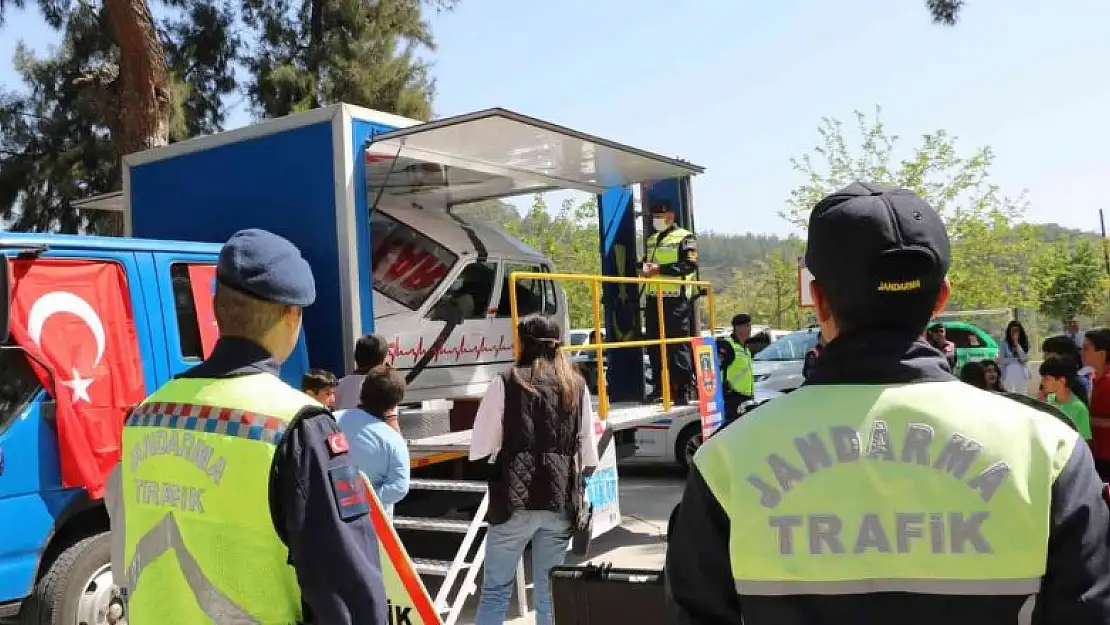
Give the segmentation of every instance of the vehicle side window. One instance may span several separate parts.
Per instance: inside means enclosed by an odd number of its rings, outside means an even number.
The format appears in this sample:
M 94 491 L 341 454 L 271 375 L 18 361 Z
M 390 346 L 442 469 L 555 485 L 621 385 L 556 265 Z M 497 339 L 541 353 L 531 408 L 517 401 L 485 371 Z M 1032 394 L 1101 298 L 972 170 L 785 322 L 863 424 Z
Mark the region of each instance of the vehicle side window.
M 956 348 L 977 348 L 983 346 L 983 342 L 978 335 L 968 330 L 956 328 L 948 328 L 946 331 L 946 338 L 954 344 Z
M 458 256 L 415 229 L 379 211 L 373 211 L 371 221 L 373 289 L 413 310 L 420 309 L 457 262 Z
M 757 354 L 767 347 L 772 342 L 769 334 L 764 331 L 753 335 L 746 341 L 745 345 L 753 355 Z
M 551 315 L 558 312 L 558 308 L 553 280 L 520 279 L 515 282 L 518 311 L 519 317 L 540 313 Z M 498 308 L 497 317 L 511 317 L 511 304 L 509 296 L 509 277 L 513 272 L 549 273 L 546 267 L 523 265 L 506 264 L 501 296 Z
M 441 298 L 433 308 L 430 315 L 432 319 L 443 320 L 451 318 L 452 309 L 457 310 L 463 319 L 482 319 L 486 317 L 490 305 L 497 269 L 496 263 L 483 262 L 467 265 L 449 290 Z
M 558 312 L 558 300 L 556 294 L 556 288 L 554 280 L 543 280 L 544 296 L 544 314 L 553 315 Z M 543 273 L 551 273 L 550 267 L 543 267 Z
M 802 360 L 807 352 L 816 345 L 816 332 L 806 332 L 793 335 L 789 335 L 771 343 L 764 349 L 757 354 L 756 360 L 783 361 Z
M 173 295 L 182 357 L 187 360 L 201 360 L 203 356 L 203 347 L 197 313 L 189 271 L 189 265 L 185 263 L 173 263 L 170 268 Z
M 4 431 L 24 410 L 28 404 L 42 387 L 23 350 L 16 346 L 10 344 L 0 347 L 0 432 Z

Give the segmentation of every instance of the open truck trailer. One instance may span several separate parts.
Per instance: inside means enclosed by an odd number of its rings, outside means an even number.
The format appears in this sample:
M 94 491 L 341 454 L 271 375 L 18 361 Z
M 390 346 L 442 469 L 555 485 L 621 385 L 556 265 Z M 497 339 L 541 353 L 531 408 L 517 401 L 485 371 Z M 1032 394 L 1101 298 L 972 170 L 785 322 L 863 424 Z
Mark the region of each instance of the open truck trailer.
M 202 283 L 210 285 L 211 273 L 189 274 L 191 265 L 211 265 L 219 243 L 241 228 L 262 227 L 294 241 L 314 269 L 318 297 L 304 313 L 304 343 L 282 373 L 293 384 L 309 364 L 343 374 L 352 368 L 355 338 L 373 332 L 389 340 L 391 364 L 404 373 L 410 387 L 405 401 L 422 401 L 422 408 L 402 412 L 401 425 L 413 456 L 412 493 L 397 506 L 394 524 L 419 571 L 435 593 L 435 607 L 446 623 L 454 622 L 467 596 L 473 593 L 483 550 L 486 498 L 483 463 L 466 462 L 475 406 L 489 381 L 510 366 L 513 358 L 508 289 L 514 289 L 519 314 L 554 314 L 567 330 L 567 301 L 550 260 L 492 226 L 467 220 L 453 209 L 473 202 L 562 189 L 596 194 L 603 273 L 608 276 L 636 276 L 638 222 L 631 186 L 640 185 L 643 202 L 670 201 L 682 226 L 693 230 L 689 178 L 702 168 L 497 108 L 426 123 L 347 105 L 335 105 L 124 157 L 124 192 L 86 203 L 86 207 L 122 211 L 128 260 L 121 260 L 116 249 L 99 255 L 116 263 L 136 263 L 125 273 L 131 298 L 140 347 L 159 352 L 144 369 L 144 390 L 148 392 L 201 356 L 185 353 L 177 309 L 193 295 L 193 308 L 204 307 Z M 6 423 L 0 421 L 0 449 L 9 459 L 7 472 L 0 474 L 0 517 L 19 509 L 35 512 L 19 539 L 0 538 L 0 601 L 11 612 L 24 598 L 40 593 L 74 545 L 108 530 L 101 503 L 64 486 L 56 468 L 44 472 L 39 464 L 58 464 L 59 451 L 50 433 L 49 394 L 41 389 L 10 405 Z M 666 416 L 700 412 L 708 430 L 720 422 L 715 401 L 678 408 L 642 404 L 644 365 L 640 348 L 611 351 L 606 418 L 595 425 L 602 434 L 601 467 L 587 480 L 596 536 L 620 524 L 616 463 L 619 447 L 633 442 L 631 429 Z M 608 336 L 631 341 L 642 326 L 638 284 L 606 284 L 601 302 Z M 42 236 L 33 241 L 13 239 L 0 246 L 8 257 L 97 257 L 74 237 Z M 94 567 L 97 575 L 65 601 L 103 603 L 104 570 Z M 552 274 L 554 279 L 509 280 L 510 273 Z M 715 380 L 714 352 L 706 343 L 710 363 L 698 369 Z M 35 445 L 39 454 L 16 453 L 15 445 Z M 14 484 L 12 472 L 40 476 Z M 651 233 L 648 217 L 638 217 L 644 233 Z

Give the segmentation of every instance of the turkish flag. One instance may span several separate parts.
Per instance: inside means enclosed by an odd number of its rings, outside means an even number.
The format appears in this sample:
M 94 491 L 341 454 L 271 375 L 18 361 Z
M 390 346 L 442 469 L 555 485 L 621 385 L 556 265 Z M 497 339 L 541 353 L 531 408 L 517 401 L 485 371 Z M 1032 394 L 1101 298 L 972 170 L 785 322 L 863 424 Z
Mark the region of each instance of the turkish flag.
M 120 459 L 122 431 L 126 410 L 145 399 L 143 372 L 125 272 L 117 263 L 102 261 L 50 259 L 13 260 L 11 330 L 14 340 L 29 354 L 33 368 L 56 402 L 56 423 L 63 486 L 85 488 L 93 500 L 102 497 L 108 475 Z
M 214 298 L 216 274 L 216 269 L 215 265 L 190 264 L 188 268 L 191 292 L 194 302 L 202 346 L 203 358 L 208 358 L 219 336 L 218 328 L 214 314 Z

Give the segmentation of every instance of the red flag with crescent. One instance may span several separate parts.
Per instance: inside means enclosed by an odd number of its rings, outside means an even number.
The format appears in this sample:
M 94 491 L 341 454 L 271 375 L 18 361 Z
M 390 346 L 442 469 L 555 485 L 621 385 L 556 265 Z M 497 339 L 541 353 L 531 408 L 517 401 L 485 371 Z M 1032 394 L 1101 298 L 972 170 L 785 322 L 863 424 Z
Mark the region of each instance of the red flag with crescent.
M 145 398 L 142 366 L 126 277 L 122 267 L 114 262 L 61 259 L 17 259 L 12 262 L 12 297 L 11 330 L 13 339 L 27 352 L 41 383 L 50 391 L 56 404 L 56 425 L 63 486 L 85 488 L 93 499 L 102 497 L 108 475 L 119 460 L 125 411 Z
M 216 266 L 211 264 L 190 264 L 188 269 L 191 291 L 193 297 L 202 346 L 203 358 L 207 359 L 211 353 L 219 336 L 218 327 L 216 323 L 214 312 L 214 298 L 216 274 Z

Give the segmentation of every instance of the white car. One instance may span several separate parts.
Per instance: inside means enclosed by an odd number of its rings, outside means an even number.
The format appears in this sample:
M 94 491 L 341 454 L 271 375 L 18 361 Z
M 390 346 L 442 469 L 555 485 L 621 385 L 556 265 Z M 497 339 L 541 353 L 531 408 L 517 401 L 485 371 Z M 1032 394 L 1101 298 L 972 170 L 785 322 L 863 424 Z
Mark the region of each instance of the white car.
M 787 393 L 800 387 L 804 380 L 802 370 L 806 353 L 816 345 L 819 331 L 816 327 L 787 334 L 774 341 L 753 357 L 753 373 L 756 392 L 776 392 Z
M 667 417 L 637 428 L 635 432 L 636 451 L 633 455 L 620 460 L 620 464 L 676 464 L 684 469 L 688 468 L 694 454 L 702 443 L 701 420 L 698 411 L 678 418 Z M 745 411 L 782 395 L 780 392 L 756 389 L 754 400 L 745 407 Z

